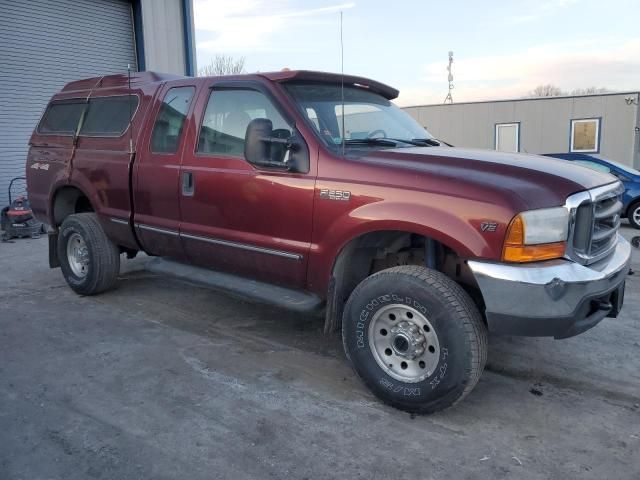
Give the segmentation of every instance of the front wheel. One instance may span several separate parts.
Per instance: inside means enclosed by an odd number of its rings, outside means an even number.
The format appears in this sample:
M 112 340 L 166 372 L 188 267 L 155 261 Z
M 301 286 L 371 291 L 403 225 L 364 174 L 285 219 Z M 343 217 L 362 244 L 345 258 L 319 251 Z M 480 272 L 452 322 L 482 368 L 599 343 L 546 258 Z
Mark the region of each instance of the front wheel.
M 627 215 L 631 226 L 637 229 L 640 229 L 640 201 L 636 201 L 636 202 L 629 206 L 628 215 Z
M 118 247 L 108 239 L 94 213 L 81 213 L 68 216 L 60 228 L 58 239 L 58 256 L 63 275 L 71 288 L 77 293 L 83 295 L 91 295 L 100 293 L 112 287 L 116 281 L 120 267 L 120 255 Z
M 430 413 L 445 409 L 459 401 L 473 389 L 483 370 L 487 356 L 487 331 L 477 308 L 467 293 L 457 284 L 440 272 L 417 266 L 400 266 L 381 271 L 365 279 L 352 293 L 345 308 L 342 330 L 345 351 L 357 374 L 376 396 L 390 405 L 409 412 Z

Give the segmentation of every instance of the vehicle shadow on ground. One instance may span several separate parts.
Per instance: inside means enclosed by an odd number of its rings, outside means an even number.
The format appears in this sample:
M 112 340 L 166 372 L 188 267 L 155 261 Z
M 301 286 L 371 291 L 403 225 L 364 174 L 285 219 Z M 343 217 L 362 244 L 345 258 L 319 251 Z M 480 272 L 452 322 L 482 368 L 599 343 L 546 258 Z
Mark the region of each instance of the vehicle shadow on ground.
M 223 340 L 237 344 L 236 348 L 258 351 L 274 351 L 287 352 L 299 358 L 312 355 L 323 357 L 337 368 L 336 376 L 341 375 L 352 395 L 373 399 L 367 389 L 362 386 L 352 371 L 344 354 L 340 332 L 327 335 L 323 333 L 324 320 L 320 315 L 303 314 L 257 303 L 206 287 L 181 280 L 149 273 L 144 270 L 134 270 L 121 275 L 118 289 L 94 298 L 106 304 L 116 304 L 120 308 L 142 311 L 155 322 L 193 334 L 214 345 Z M 542 394 L 544 385 L 583 391 L 592 391 L 631 402 L 636 398 L 626 391 L 612 392 L 605 386 L 593 381 L 595 372 L 584 371 L 584 352 L 580 353 L 580 339 L 559 341 L 544 339 L 490 335 L 488 362 L 485 371 L 525 382 L 530 385 L 532 395 Z M 486 392 L 481 378 L 479 387 L 472 393 L 475 402 L 482 403 Z M 551 369 L 548 362 L 555 358 L 557 364 Z M 326 379 L 331 390 L 335 390 L 330 377 Z M 604 364 L 603 370 L 610 368 Z

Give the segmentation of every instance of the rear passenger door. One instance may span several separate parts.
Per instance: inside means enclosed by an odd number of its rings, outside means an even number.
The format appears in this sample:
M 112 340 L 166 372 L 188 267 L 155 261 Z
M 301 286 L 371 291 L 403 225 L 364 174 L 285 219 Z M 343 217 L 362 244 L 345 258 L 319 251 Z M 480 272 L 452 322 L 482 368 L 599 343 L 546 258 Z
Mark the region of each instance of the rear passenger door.
M 165 87 L 159 96 L 159 100 L 152 111 L 153 127 L 146 131 L 139 151 L 134 180 L 135 223 L 139 239 L 147 252 L 179 259 L 183 257 L 183 251 L 179 236 L 180 213 L 179 196 L 179 184 L 181 156 L 184 148 L 184 133 L 191 110 L 196 89 L 193 84 L 177 85 L 173 83 L 171 87 Z
M 186 151 L 182 162 L 180 202 L 182 219 L 181 234 L 186 254 L 193 263 L 222 269 L 239 274 L 295 287 L 303 287 L 305 283 L 307 259 L 311 243 L 312 210 L 315 176 L 315 160 L 312 155 L 310 170 L 306 172 L 295 172 L 249 164 L 244 155 L 245 133 L 250 122 L 257 118 L 265 118 L 273 122 L 273 136 L 288 138 L 295 128 L 292 114 L 283 109 L 266 88 L 254 82 L 234 82 L 232 87 L 215 83 L 207 93 L 203 91 L 196 110 L 199 127 L 190 132 L 195 147 Z

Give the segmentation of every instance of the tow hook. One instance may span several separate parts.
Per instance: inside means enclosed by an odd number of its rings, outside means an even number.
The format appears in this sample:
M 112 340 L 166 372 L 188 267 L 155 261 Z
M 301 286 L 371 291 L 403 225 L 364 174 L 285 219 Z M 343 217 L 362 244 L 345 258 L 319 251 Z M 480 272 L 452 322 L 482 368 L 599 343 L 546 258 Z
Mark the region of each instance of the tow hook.
M 613 309 L 613 306 L 611 302 L 607 301 L 598 301 L 596 305 L 597 309 L 600 310 L 605 311 L 609 311 Z

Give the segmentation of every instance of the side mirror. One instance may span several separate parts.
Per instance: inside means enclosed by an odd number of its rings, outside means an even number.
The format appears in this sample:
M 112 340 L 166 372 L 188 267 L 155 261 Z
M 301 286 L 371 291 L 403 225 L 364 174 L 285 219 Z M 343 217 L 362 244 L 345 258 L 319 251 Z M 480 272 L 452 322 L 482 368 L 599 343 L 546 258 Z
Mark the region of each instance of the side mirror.
M 292 166 L 284 161 L 288 150 L 292 148 L 292 144 L 290 135 L 286 138 L 282 138 L 281 130 L 278 130 L 279 135 L 275 136 L 271 120 L 263 118 L 256 118 L 250 122 L 246 130 L 244 152 L 245 157 L 248 162 L 260 166 L 290 170 Z

